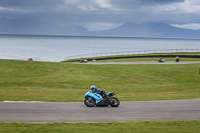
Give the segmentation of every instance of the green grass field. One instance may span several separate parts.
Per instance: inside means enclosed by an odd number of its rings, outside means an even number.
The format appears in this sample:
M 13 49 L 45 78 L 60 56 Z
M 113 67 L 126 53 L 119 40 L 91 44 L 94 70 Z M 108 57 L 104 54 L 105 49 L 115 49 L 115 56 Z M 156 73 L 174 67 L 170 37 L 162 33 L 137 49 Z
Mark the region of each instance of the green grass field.
M 116 123 L 46 123 L 40 124 L 34 123 L 36 124 L 17 122 L 19 123 L 0 123 L 0 132 L 3 133 L 55 133 L 105 133 L 148 133 L 175 133 L 173 132 L 180 133 L 200 133 L 200 121 L 168 121 L 164 122 L 136 122 Z
M 84 95 L 89 89 L 92 84 L 96 85 L 107 92 L 109 91 L 113 91 L 117 92 L 117 97 L 122 101 L 159 100 L 182 99 L 187 99 L 200 98 L 200 77 L 199 70 L 200 64 L 188 64 L 142 65 L 102 65 L 76 64 L 60 62 L 59 63 L 49 62 L 34 62 L 10 60 L 0 60 L 0 101 L 42 101 L 65 102 L 80 102 L 84 100 Z M 164 122 L 130 122 L 120 123 L 116 122 L 112 123 L 23 123 L 19 122 L 15 123 L 0 123 L 0 133 L 41 133 L 45 132 L 52 133 L 86 133 L 92 132 L 96 133 L 103 132 L 112 133 L 110 132 L 141 133 L 147 132 L 154 133 L 174 133 L 172 132 L 181 133 L 200 133 L 200 121 L 166 121 Z M 185 59 L 188 61 L 199 61 L 199 59 Z M 153 60 L 155 59 L 144 58 L 142 60 Z M 140 61 L 140 59 L 135 59 L 132 61 Z
M 84 94 L 89 90 L 91 85 L 95 84 L 99 88 L 107 92 L 110 91 L 114 91 L 118 94 L 116 96 L 122 101 L 136 101 L 159 100 L 186 99 L 200 98 L 200 83 L 199 64 L 168 64 L 162 65 L 156 64 L 148 65 L 142 64 L 144 65 L 102 65 L 76 64 L 61 62 L 30 62 L 26 61 L 4 60 L 0 60 L 0 101 L 41 101 L 64 102 L 82 102 L 84 99 Z

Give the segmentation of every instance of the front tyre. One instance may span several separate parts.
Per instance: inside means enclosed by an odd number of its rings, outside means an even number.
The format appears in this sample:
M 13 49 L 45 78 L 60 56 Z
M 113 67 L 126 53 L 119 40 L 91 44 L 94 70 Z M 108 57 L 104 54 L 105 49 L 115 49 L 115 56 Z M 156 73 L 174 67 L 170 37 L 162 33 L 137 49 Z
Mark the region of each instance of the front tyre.
M 86 106 L 90 107 L 94 107 L 95 103 L 95 101 L 92 97 L 88 97 L 86 98 L 85 98 L 84 102 Z
M 120 101 L 116 98 L 115 97 L 111 97 L 109 100 L 109 104 L 113 107 L 118 107 L 120 105 Z

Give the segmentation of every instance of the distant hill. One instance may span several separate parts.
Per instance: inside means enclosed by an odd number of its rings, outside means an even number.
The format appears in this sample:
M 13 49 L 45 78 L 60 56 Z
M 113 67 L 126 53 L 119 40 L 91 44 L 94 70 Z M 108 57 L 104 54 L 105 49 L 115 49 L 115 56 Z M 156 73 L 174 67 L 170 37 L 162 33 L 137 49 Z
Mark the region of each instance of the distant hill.
M 47 23 L 30 20 L 22 19 L 12 19 L 0 18 L 0 34 L 24 34 L 45 35 L 63 35 L 84 36 L 101 36 L 122 37 L 143 37 L 164 38 L 200 38 L 200 30 L 195 30 L 183 29 L 175 27 L 172 26 L 164 23 L 144 23 L 140 24 L 130 23 L 126 23 L 116 28 L 108 30 L 96 31 L 89 31 L 83 27 L 81 26 L 71 26 L 65 27 L 57 26 L 54 24 L 50 22 Z
M 132 37 L 148 37 L 165 38 L 200 38 L 200 30 L 193 30 L 177 28 L 167 24 L 161 23 L 144 23 L 140 24 L 130 23 L 126 23 L 116 28 L 110 30 L 100 31 L 96 32 L 97 35 L 108 36 L 113 36 Z

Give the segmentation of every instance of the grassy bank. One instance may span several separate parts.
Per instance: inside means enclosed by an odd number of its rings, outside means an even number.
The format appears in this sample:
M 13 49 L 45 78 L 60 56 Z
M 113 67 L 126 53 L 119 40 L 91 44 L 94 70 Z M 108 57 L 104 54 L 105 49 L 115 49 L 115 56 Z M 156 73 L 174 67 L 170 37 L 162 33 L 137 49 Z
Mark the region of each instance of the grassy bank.
M 0 60 L 0 101 L 51 101 L 56 102 L 60 101 L 64 102 L 77 101 L 83 101 L 85 93 L 89 90 L 90 86 L 94 84 L 101 89 L 105 90 L 106 92 L 111 91 L 117 92 L 116 96 L 122 101 L 157 100 L 184 99 L 200 98 L 200 74 L 198 74 L 200 65 L 198 64 L 184 64 L 174 65 L 176 64 L 168 65 L 138 65 L 103 65 L 75 64 L 60 62 L 62 63 L 44 62 L 32 62 L 24 61 L 4 60 Z
M 2 133 L 6 133 L 10 132 L 15 133 L 20 133 L 24 132 L 29 133 L 41 133 L 45 132 L 52 133 L 64 133 L 62 132 L 69 133 L 89 133 L 91 132 L 96 133 L 100 133 L 104 132 L 109 133 L 113 132 L 120 133 L 133 133 L 131 132 L 138 133 L 142 133 L 146 132 L 153 133 L 184 133 L 200 133 L 200 121 L 176 121 L 170 122 L 172 121 L 167 121 L 165 122 L 136 122 L 116 123 L 46 123 L 40 124 L 20 123 L 21 122 L 15 123 L 0 123 L 0 132 Z

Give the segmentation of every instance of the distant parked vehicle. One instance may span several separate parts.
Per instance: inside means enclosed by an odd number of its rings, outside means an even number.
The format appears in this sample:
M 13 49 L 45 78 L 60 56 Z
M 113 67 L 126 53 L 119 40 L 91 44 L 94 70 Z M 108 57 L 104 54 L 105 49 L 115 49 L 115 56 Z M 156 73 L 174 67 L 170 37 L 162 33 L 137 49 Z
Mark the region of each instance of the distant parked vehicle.
M 159 60 L 157 61 L 162 63 L 163 62 L 164 64 L 165 60 L 161 57 L 158 59 Z
M 87 63 L 88 60 L 84 58 L 80 60 L 80 63 Z

